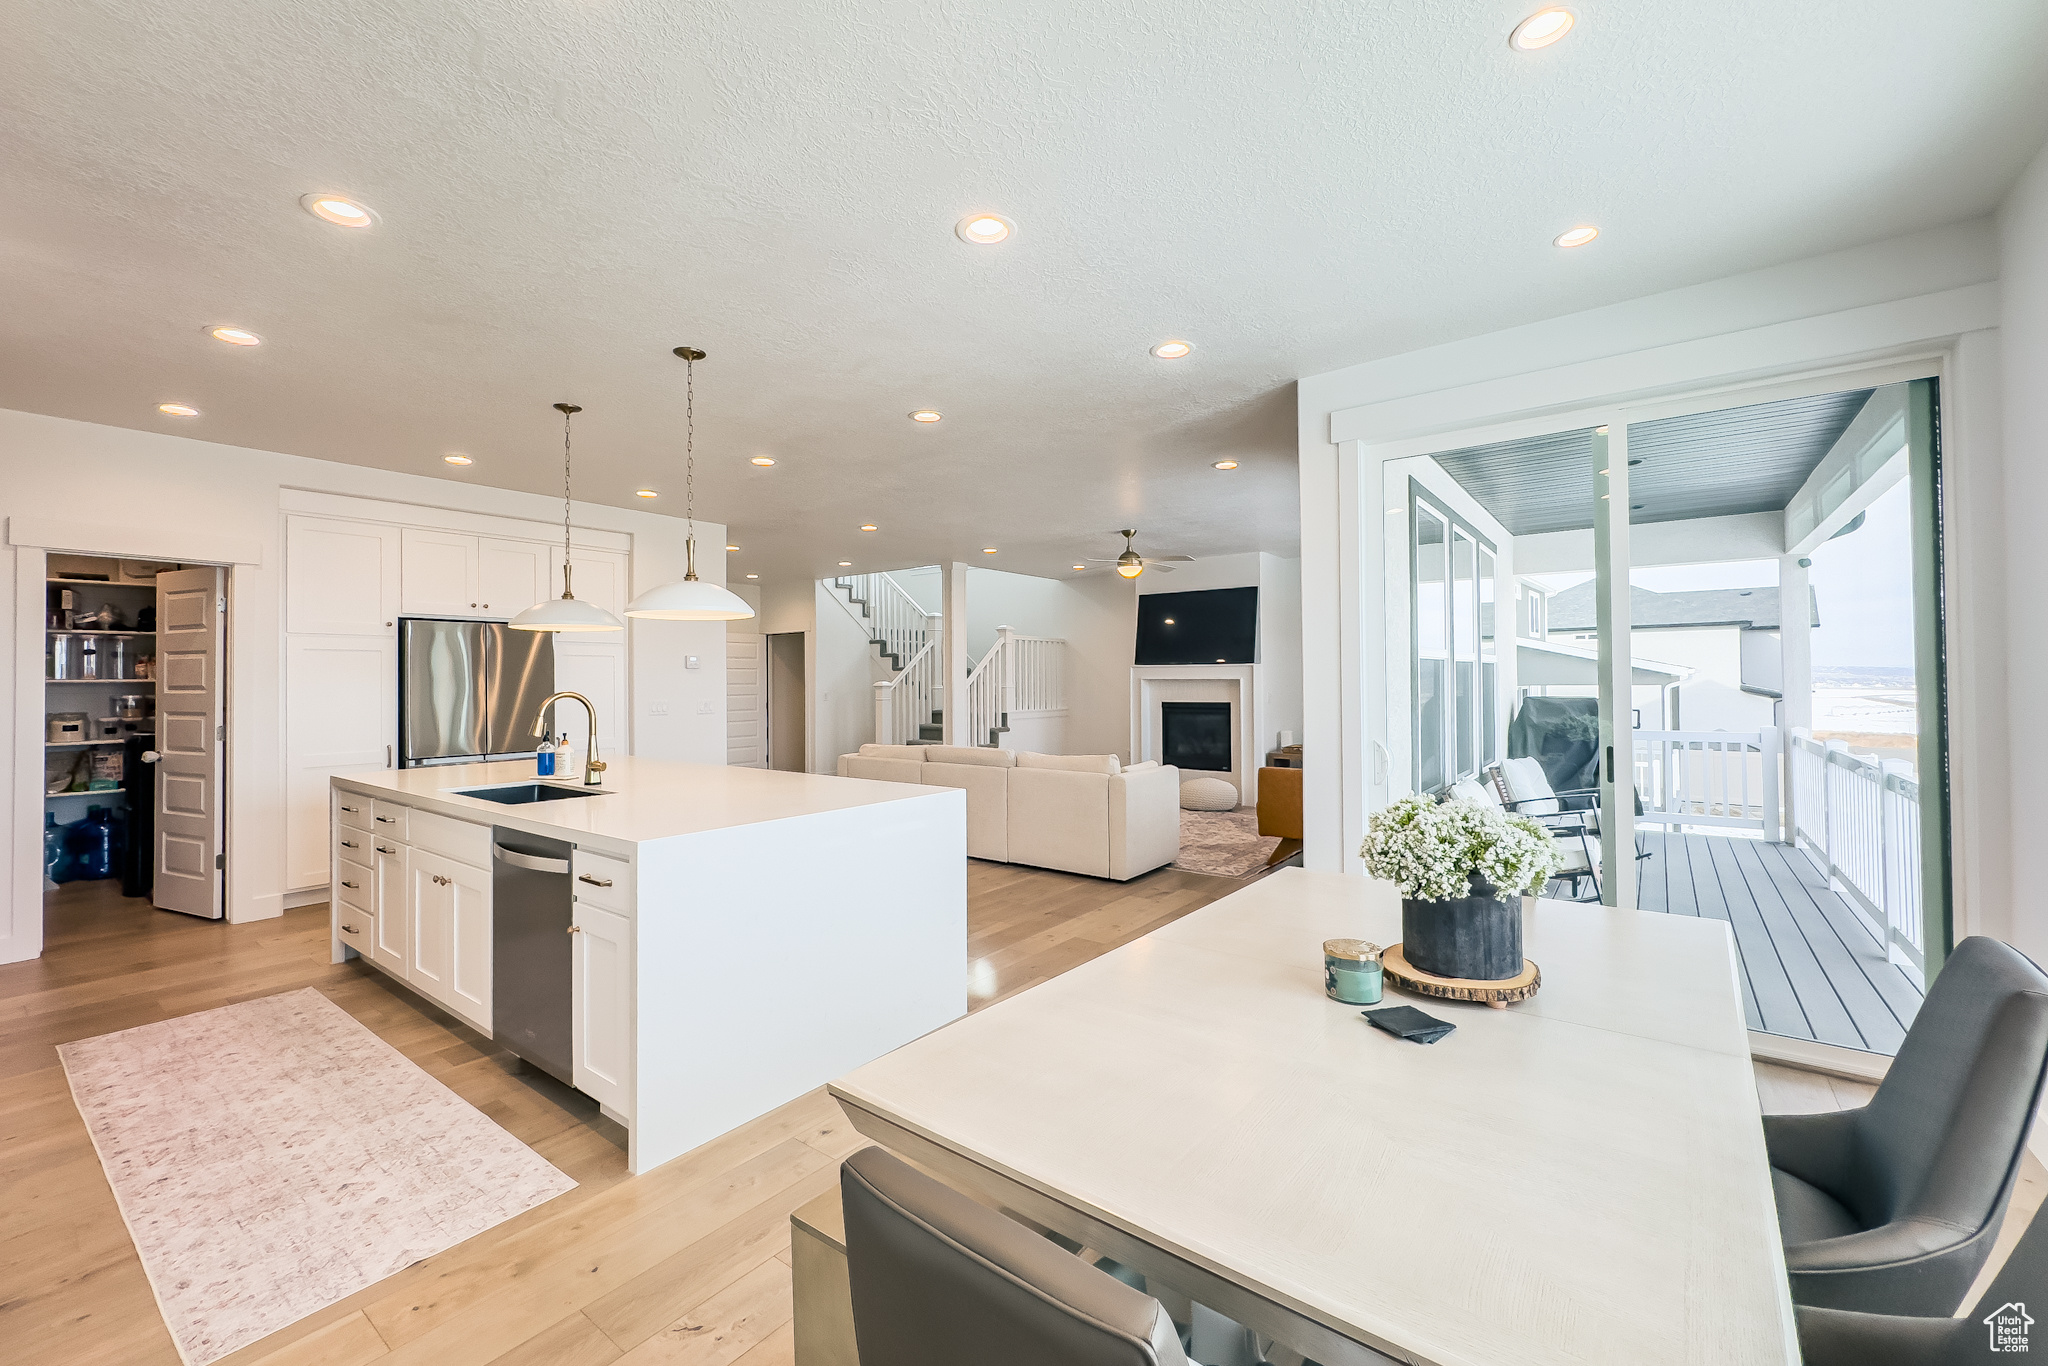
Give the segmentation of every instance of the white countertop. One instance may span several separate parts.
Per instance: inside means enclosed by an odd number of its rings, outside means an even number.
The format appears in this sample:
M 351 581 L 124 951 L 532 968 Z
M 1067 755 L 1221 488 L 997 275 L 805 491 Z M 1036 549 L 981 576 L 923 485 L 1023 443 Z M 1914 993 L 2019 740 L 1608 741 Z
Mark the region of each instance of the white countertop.
M 485 822 L 630 857 L 638 843 L 892 802 L 959 798 L 955 789 L 748 768 L 661 761 L 626 756 L 610 758 L 598 796 L 510 806 L 466 796 L 449 790 L 540 781 L 582 792 L 579 779 L 536 779 L 532 760 L 421 767 L 338 776 L 331 780 L 338 788 L 471 822 Z

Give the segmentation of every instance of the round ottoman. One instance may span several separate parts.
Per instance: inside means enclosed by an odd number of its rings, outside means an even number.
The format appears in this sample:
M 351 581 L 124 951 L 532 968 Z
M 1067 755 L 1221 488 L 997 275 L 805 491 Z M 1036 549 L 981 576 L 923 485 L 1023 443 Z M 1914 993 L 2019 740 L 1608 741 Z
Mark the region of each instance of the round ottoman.
M 1203 777 L 1184 780 L 1180 786 L 1180 807 L 1186 810 L 1218 812 L 1234 810 L 1238 804 L 1238 791 L 1232 783 L 1224 779 Z

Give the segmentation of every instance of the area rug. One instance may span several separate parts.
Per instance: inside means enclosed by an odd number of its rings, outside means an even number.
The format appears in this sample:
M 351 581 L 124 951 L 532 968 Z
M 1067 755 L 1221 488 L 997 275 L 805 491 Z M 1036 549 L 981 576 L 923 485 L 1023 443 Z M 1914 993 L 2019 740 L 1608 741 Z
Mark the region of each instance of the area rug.
M 188 1366 L 201 1366 L 568 1190 L 577 1184 L 313 989 L 306 988 L 59 1046 L 66 1074 L 176 1347 Z
M 1222 812 L 1182 811 L 1180 853 L 1172 866 L 1187 871 L 1234 878 L 1248 877 L 1263 870 L 1269 857 L 1280 842 L 1278 837 L 1258 835 L 1256 810 L 1248 807 Z

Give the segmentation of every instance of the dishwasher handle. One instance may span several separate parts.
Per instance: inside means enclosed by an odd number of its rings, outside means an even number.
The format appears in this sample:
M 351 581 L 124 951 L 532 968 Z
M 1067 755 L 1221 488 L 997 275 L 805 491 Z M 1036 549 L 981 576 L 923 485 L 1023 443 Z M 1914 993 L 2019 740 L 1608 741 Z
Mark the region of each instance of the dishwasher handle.
M 493 858 L 513 866 L 537 872 L 567 875 L 571 870 L 570 860 L 531 855 L 508 849 L 493 842 Z

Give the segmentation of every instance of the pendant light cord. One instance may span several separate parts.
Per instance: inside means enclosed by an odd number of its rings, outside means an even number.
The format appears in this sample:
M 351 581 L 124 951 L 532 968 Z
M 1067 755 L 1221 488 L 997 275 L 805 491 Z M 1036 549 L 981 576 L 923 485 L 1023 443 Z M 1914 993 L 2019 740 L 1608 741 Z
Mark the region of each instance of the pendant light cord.
M 555 403 L 554 407 L 564 415 L 564 591 L 561 597 L 565 600 L 573 600 L 573 566 L 571 556 L 571 434 L 572 414 L 583 410 L 579 406 L 567 403 Z
M 695 568 L 694 529 L 694 361 L 704 358 L 705 352 L 694 347 L 680 346 L 673 349 L 672 353 L 686 361 L 686 571 L 683 582 L 694 582 L 699 579 Z

